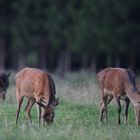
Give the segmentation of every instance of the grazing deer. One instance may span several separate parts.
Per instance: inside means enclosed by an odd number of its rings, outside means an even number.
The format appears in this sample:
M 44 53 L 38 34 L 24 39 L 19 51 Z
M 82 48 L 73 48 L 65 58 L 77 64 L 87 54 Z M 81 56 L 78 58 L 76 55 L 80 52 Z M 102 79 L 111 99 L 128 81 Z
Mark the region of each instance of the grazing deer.
M 121 122 L 120 118 L 121 108 L 122 108 L 121 106 L 120 99 L 125 100 L 126 105 L 125 108 L 125 115 L 126 125 L 127 123 L 128 113 L 128 109 L 130 101 L 131 101 L 134 107 L 136 119 L 138 124 L 140 124 L 140 93 L 137 89 L 137 87 L 135 81 L 135 77 L 134 73 L 130 70 L 121 68 L 107 68 L 102 70 L 98 73 L 97 74 L 97 80 L 98 80 L 101 92 L 101 96 L 100 111 L 100 121 L 102 121 L 105 115 L 106 119 L 106 121 L 108 121 L 107 114 L 107 106 L 114 97 L 118 107 L 118 124 L 122 123 Z
M 17 73 L 15 78 L 16 80 L 16 92 L 17 104 L 16 119 L 16 123 L 17 125 L 18 118 L 20 111 L 21 106 L 23 101 L 23 98 L 26 97 L 28 98 L 28 102 L 25 109 L 27 118 L 28 118 L 31 123 L 30 112 L 30 111 L 35 102 L 36 103 L 39 105 L 39 111 L 40 109 L 38 116 L 39 122 L 40 124 L 41 114 L 41 107 L 45 108 L 44 109 L 43 117 L 43 121 L 49 123 L 53 122 L 54 116 L 54 109 L 58 104 L 58 97 L 56 100 L 55 95 L 55 87 L 54 82 L 50 75 L 46 72 L 38 69 L 32 68 L 24 68 L 19 72 Z
M 1 98 L 3 102 L 4 101 L 6 96 L 6 92 L 9 85 L 9 77 L 11 73 L 9 72 L 8 74 L 2 73 L 0 73 L 0 100 Z

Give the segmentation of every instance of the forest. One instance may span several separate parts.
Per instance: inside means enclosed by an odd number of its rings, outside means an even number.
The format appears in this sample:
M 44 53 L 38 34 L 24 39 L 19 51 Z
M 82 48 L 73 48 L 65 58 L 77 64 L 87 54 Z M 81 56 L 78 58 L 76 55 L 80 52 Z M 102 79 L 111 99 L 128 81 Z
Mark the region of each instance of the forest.
M 139 57 L 140 47 L 140 0 L 134 0 L 133 1 L 123 0 L 66 0 L 0 0 L 0 69 L 3 70 L 10 70 L 8 69 L 17 70 L 27 66 L 36 67 L 59 73 L 62 75 L 69 71 L 76 71 L 82 69 L 86 69 L 95 72 L 103 68 L 112 66 L 113 67 L 119 67 L 132 68 L 137 74 L 140 70 Z
M 139 121 L 135 117 L 135 113 L 140 119 L 140 98 L 136 89 L 140 90 L 140 4 L 140 0 L 0 0 L 0 72 L 6 73 L 6 77 L 10 76 L 8 82 L 0 81 L 4 87 L 0 86 L 0 140 L 88 140 L 136 140 L 140 139 L 140 128 L 137 124 Z M 107 67 L 121 67 L 131 69 L 136 75 L 136 85 L 134 81 L 134 75 L 130 76 L 130 71 L 126 70 L 130 77 L 127 80 L 122 73 L 120 82 L 123 88 L 116 90 L 123 92 L 123 97 L 114 93 L 115 98 L 108 106 L 108 114 L 106 107 L 102 107 L 108 116 L 108 122 L 101 123 L 99 106 L 103 103 L 100 96 L 100 87 L 97 81 L 96 73 L 100 70 Z M 54 80 L 56 91 L 56 98 L 59 98 L 59 103 L 55 110 L 54 123 L 43 126 L 43 113 L 40 117 L 35 104 L 31 110 L 27 107 L 28 101 L 39 101 L 32 96 L 41 95 L 42 104 L 45 98 L 40 94 L 46 95 L 47 98 L 45 107 L 49 112 L 54 109 L 54 103 L 50 104 L 52 87 L 51 80 L 42 79 L 35 74 L 32 76 L 28 75 L 30 80 L 19 79 L 24 83 L 20 84 L 15 82 L 16 75 L 23 67 L 32 67 L 42 69 L 51 75 Z M 110 95 L 114 92 L 113 86 L 118 87 L 111 79 L 111 84 L 108 84 L 110 89 L 105 91 L 112 91 Z M 20 94 L 16 96 L 16 92 L 22 93 L 26 93 L 28 98 L 20 97 L 20 104 L 18 101 Z M 133 97 L 128 111 L 128 103 L 129 97 Z M 109 76 L 117 83 L 118 76 Z M 20 113 L 17 125 L 15 120 L 19 111 Z M 121 118 L 121 123 L 119 126 L 117 122 L 119 115 Z M 39 116 L 42 120 L 40 125 L 38 121 Z M 7 93 L 3 94 L 3 91 L 7 87 Z M 125 117 L 127 121 L 127 112 L 128 114 L 128 122 L 126 125 Z M 36 93 L 36 95 L 28 96 L 31 93 Z M 1 100 L 2 94 L 6 101 Z M 28 120 L 31 115 L 32 123 Z M 121 98 L 125 101 L 118 102 Z M 49 115 L 54 117 L 54 112 Z M 23 100 L 23 106 L 19 109 Z M 24 77 L 25 73 L 20 75 Z M 46 74 L 40 74 L 46 77 Z M 35 76 L 35 80 L 31 77 Z M 28 86 L 30 82 L 32 86 Z M 55 89 L 53 84 L 53 91 Z M 7 86 L 9 82 L 9 88 Z

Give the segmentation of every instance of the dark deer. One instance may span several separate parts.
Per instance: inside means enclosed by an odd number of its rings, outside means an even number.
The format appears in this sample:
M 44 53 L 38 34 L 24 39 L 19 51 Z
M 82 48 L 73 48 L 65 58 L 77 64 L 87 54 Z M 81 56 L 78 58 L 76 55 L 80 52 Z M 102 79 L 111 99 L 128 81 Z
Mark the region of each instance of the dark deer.
M 16 92 L 17 104 L 16 119 L 16 123 L 17 125 L 18 118 L 20 111 L 20 110 L 24 97 L 26 97 L 28 98 L 28 102 L 25 109 L 26 113 L 26 115 L 31 123 L 30 111 L 35 102 L 36 103 L 39 105 L 39 110 L 42 106 L 44 108 L 43 121 L 49 123 L 53 122 L 54 118 L 54 109 L 58 104 L 58 97 L 56 100 L 55 96 L 56 92 L 55 91 L 55 87 L 54 82 L 51 76 L 46 72 L 38 69 L 32 68 L 25 68 L 16 74 Z M 39 118 L 39 122 L 40 124 L 41 115 L 41 111 L 39 111 Z
M 107 106 L 113 98 L 114 98 L 118 107 L 118 124 L 121 124 L 120 115 L 122 107 L 121 106 L 120 99 L 124 100 L 126 104 L 125 109 L 125 115 L 126 125 L 127 123 L 128 113 L 128 109 L 130 101 L 131 101 L 134 107 L 136 119 L 138 124 L 140 124 L 140 93 L 137 88 L 135 81 L 135 77 L 134 73 L 130 70 L 121 68 L 107 68 L 102 70 L 98 73 L 97 74 L 97 80 L 98 80 L 101 91 L 101 95 L 100 112 L 100 121 L 103 121 L 103 118 L 106 117 L 106 121 L 108 121 L 107 114 Z
M 2 73 L 0 73 L 0 98 L 3 102 L 4 101 L 6 96 L 6 92 L 9 86 L 9 77 L 11 73 L 9 72 L 8 74 Z

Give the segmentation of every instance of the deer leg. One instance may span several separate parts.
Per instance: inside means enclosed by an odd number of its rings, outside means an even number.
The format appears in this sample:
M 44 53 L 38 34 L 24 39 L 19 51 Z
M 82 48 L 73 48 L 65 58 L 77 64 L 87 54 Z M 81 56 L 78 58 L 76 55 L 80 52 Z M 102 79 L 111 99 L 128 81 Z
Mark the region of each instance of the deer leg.
M 140 114 L 139 107 L 139 103 L 135 103 L 134 107 L 135 111 L 135 114 L 136 122 L 139 126 L 140 124 Z
M 39 125 L 41 122 L 41 106 L 37 105 L 37 108 L 38 120 Z
M 28 99 L 25 109 L 25 112 L 28 107 L 30 102 L 30 99 Z
M 104 105 L 104 104 L 102 100 L 100 103 L 100 119 L 101 123 L 103 119 Z
M 20 111 L 20 110 L 23 100 L 24 97 L 17 97 L 17 104 L 16 117 L 16 121 L 15 119 L 16 125 L 18 120 L 18 119 Z
M 102 123 L 103 119 L 103 115 L 105 110 L 104 102 L 103 101 L 103 98 L 100 103 L 100 120 Z
M 128 110 L 130 102 L 129 98 L 128 100 L 127 98 L 125 101 L 126 106 L 125 107 L 125 119 L 127 125 L 128 115 Z
M 104 96 L 102 99 L 102 100 L 100 104 L 100 121 L 102 122 L 105 114 L 106 121 L 107 123 L 108 119 L 107 116 L 108 118 L 107 113 L 107 96 Z
M 35 102 L 35 100 L 31 100 L 29 99 L 26 106 L 25 110 L 27 119 L 28 119 L 30 123 L 32 123 L 30 113 L 31 109 L 33 106 Z
M 122 123 L 121 122 L 120 116 L 122 107 L 121 106 L 121 105 L 119 97 L 115 97 L 115 100 L 118 107 L 118 124 Z
M 107 105 L 110 103 L 113 98 L 113 96 L 108 96 L 107 103 Z
M 105 114 L 106 122 L 108 122 L 108 113 L 107 104 L 107 100 L 108 96 L 105 96 L 104 99 L 105 110 Z

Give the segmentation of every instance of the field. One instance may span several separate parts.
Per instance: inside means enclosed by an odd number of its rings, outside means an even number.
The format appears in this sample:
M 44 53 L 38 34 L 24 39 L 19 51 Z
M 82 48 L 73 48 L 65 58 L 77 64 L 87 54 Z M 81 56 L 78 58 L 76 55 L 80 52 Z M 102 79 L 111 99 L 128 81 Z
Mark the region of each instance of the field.
M 99 88 L 94 74 L 87 74 L 84 72 L 75 73 L 67 74 L 66 78 L 63 80 L 59 78 L 55 75 L 53 75 L 56 85 L 57 96 L 61 99 L 58 107 L 56 109 L 55 114 L 56 112 L 55 120 L 53 124 L 48 126 L 39 126 L 37 122 L 37 116 L 36 107 L 35 105 L 31 113 L 33 122 L 30 126 L 25 118 L 24 109 L 26 101 L 25 99 L 19 118 L 18 125 L 15 125 L 15 117 L 16 105 L 15 90 L 14 73 L 10 78 L 10 86 L 7 92 L 7 97 L 5 103 L 0 103 L 0 140 L 60 140 L 103 140 L 121 140 L 119 139 L 126 140 L 135 140 L 140 138 L 140 127 L 136 125 L 135 120 L 134 113 L 132 105 L 130 105 L 129 112 L 129 121 L 128 125 L 125 124 L 124 117 L 124 110 L 122 110 L 122 114 L 121 116 L 122 124 L 117 126 L 117 114 L 116 107 L 114 102 L 110 103 L 108 109 L 109 113 L 109 120 L 108 124 L 103 124 L 99 122 Z M 121 106 L 124 106 L 123 101 Z

